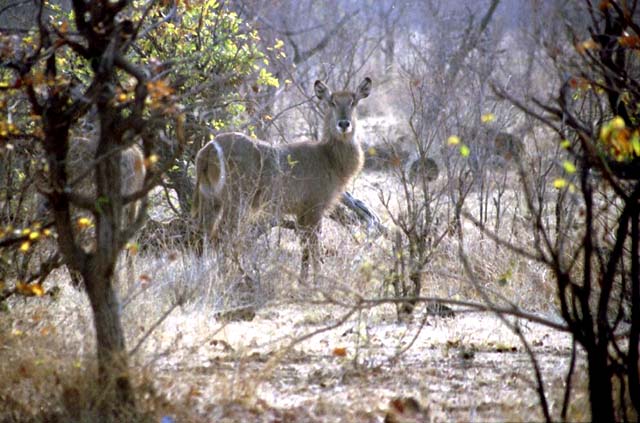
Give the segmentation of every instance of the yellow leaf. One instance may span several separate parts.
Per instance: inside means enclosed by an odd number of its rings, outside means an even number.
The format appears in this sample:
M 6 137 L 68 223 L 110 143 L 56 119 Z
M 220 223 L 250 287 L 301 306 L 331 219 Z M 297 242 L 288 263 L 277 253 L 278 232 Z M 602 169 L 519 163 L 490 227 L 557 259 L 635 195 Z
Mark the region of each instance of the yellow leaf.
M 148 168 L 154 165 L 155 164 L 159 161 L 159 159 L 158 155 L 154 154 L 152 154 L 146 158 L 145 159 L 144 164 L 145 168 Z
M 484 123 L 489 123 L 494 121 L 495 119 L 495 115 L 492 113 L 486 113 L 481 116 L 481 122 Z
M 292 168 L 299 162 L 293 159 L 291 155 L 287 155 L 287 161 L 290 167 Z
M 377 154 L 376 148 L 372 146 L 368 148 L 367 152 L 369 156 L 376 156 Z
M 29 241 L 25 241 L 20 245 L 19 250 L 24 253 L 28 251 L 29 250 L 31 245 Z
M 581 54 L 583 54 L 588 50 L 598 50 L 600 47 L 600 45 L 592 39 L 590 39 L 581 43 L 576 46 L 577 51 Z
M 460 153 L 462 156 L 463 157 L 467 158 L 470 154 L 470 150 L 469 147 L 463 144 L 463 145 L 460 146 Z
M 13 329 L 11 333 L 14 336 L 20 336 L 24 334 L 24 332 L 18 329 Z
M 563 167 L 566 173 L 572 174 L 576 172 L 576 168 L 574 164 L 570 162 L 565 160 L 563 163 Z
M 30 284 L 29 286 L 31 294 L 35 296 L 40 296 L 44 295 L 44 290 L 41 284 L 39 283 L 33 283 L 35 284 Z
M 569 149 L 571 145 L 570 141 L 565 139 L 560 144 L 560 146 L 564 149 Z
M 16 291 L 20 294 L 26 296 L 40 296 L 44 295 L 44 290 L 40 283 L 35 283 L 31 284 L 20 282 L 16 282 Z
M 616 130 L 620 130 L 625 128 L 625 122 L 623 118 L 619 116 L 615 116 L 611 121 L 611 124 L 612 128 Z
M 32 240 L 37 240 L 40 236 L 40 232 L 34 231 L 29 234 L 29 240 L 34 241 Z
M 90 218 L 86 217 L 82 217 L 77 219 L 77 226 L 82 229 L 84 229 L 92 226 L 92 222 Z
M 125 248 L 130 254 L 135 255 L 136 255 L 139 250 L 139 245 L 136 243 L 127 243 L 125 247 Z
M 554 188 L 559 189 L 566 187 L 567 185 L 568 184 L 566 180 L 562 178 L 558 178 L 554 180 L 553 183 Z
M 460 139 L 459 137 L 455 135 L 452 135 L 448 137 L 447 141 L 448 145 L 457 145 L 460 143 Z

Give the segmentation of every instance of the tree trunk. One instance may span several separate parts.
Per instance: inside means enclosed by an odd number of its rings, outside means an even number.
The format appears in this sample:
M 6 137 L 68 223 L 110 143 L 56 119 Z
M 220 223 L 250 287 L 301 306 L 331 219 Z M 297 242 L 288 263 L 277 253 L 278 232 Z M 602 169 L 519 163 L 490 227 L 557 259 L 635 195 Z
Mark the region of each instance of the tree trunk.
M 106 420 L 116 417 L 122 412 L 122 417 L 130 417 L 135 405 L 135 399 L 128 372 L 128 360 L 123 329 L 120 321 L 118 300 L 112 284 L 113 265 L 104 272 L 95 271 L 91 274 L 84 274 L 85 284 L 92 308 L 97 339 L 98 379 L 101 386 L 103 399 L 99 406 L 102 417 Z M 124 406 L 124 411 L 120 408 Z
M 640 415 L 640 361 L 638 348 L 640 347 L 640 253 L 639 249 L 640 239 L 640 213 L 637 209 L 632 213 L 631 222 L 631 285 L 632 293 L 631 308 L 632 306 L 631 314 L 632 320 L 629 339 L 628 356 L 628 375 L 629 391 L 631 398 L 631 402 L 635 410 L 636 416 Z
M 594 345 L 590 348 L 587 348 L 590 399 L 591 411 L 591 421 L 598 422 L 612 422 L 616 421 L 615 417 L 612 393 L 612 383 L 608 365 L 606 346 Z

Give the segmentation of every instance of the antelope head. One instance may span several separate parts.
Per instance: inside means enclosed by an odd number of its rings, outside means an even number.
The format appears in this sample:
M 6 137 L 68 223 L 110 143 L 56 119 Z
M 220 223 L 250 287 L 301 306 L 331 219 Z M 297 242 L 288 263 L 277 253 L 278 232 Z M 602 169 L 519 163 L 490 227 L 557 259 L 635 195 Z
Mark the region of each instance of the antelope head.
M 325 119 L 325 130 L 328 131 L 332 138 L 335 137 L 343 139 L 353 134 L 355 123 L 355 110 L 360 100 L 369 96 L 372 82 L 370 78 L 366 77 L 360 84 L 355 92 L 347 91 L 340 91 L 332 93 L 330 89 L 324 82 L 317 80 L 314 85 L 315 95 L 326 104 Z

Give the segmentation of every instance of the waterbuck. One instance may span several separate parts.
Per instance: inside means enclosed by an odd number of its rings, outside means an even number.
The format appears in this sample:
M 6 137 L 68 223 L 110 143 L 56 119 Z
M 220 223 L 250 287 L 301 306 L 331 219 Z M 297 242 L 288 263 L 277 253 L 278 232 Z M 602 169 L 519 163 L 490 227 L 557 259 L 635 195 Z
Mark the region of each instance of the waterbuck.
M 95 165 L 98 160 L 110 160 L 110 157 L 96 157 L 98 142 L 96 138 L 73 137 L 69 141 L 69 148 L 65 164 L 70 186 L 65 188 L 70 188 L 73 193 L 91 198 L 97 203 L 95 181 Z M 144 184 L 146 174 L 145 159 L 141 148 L 134 144 L 130 147 L 123 149 L 120 155 L 121 191 L 123 196 L 130 195 L 142 189 Z M 126 228 L 134 222 L 138 213 L 139 202 L 132 202 L 125 207 L 122 218 L 121 227 Z M 127 250 L 126 257 L 126 270 L 128 283 L 132 283 L 135 275 L 133 255 Z M 40 196 L 38 211 L 40 220 L 44 220 L 50 206 L 48 201 L 44 196 Z M 82 232 L 79 240 L 85 249 L 90 250 L 95 248 L 91 235 Z M 81 279 L 79 275 L 74 272 L 70 272 L 73 285 L 79 287 Z M 87 212 L 79 210 L 74 207 L 74 217 L 79 219 L 82 215 L 87 217 Z M 40 187 L 41 191 L 46 192 L 53 188 Z M 90 219 L 85 225 L 91 226 Z
M 302 261 L 299 280 L 304 281 L 307 277 L 310 258 L 316 275 L 319 269 L 319 237 L 322 216 L 334 204 L 350 181 L 363 167 L 363 152 L 359 143 L 355 138 L 356 120 L 356 107 L 360 100 L 369 96 L 372 83 L 370 78 L 364 78 L 355 92 L 347 91 L 332 92 L 321 80 L 314 83 L 315 94 L 322 102 L 325 108 L 323 133 L 320 141 L 307 141 L 276 146 L 249 137 L 240 133 L 228 133 L 220 134 L 202 148 L 196 156 L 196 185 L 192 206 L 192 215 L 212 240 L 218 239 L 222 236 L 228 239 L 236 233 L 242 216 L 248 211 L 263 211 L 272 215 L 281 214 L 295 215 L 302 245 Z

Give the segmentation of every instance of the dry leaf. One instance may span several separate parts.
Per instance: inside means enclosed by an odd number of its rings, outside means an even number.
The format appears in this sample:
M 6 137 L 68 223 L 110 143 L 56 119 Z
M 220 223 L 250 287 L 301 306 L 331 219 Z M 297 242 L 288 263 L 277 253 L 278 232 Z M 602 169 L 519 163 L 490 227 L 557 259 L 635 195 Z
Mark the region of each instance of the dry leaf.
M 347 353 L 347 349 L 344 347 L 337 347 L 333 349 L 333 355 L 339 357 L 345 357 Z

